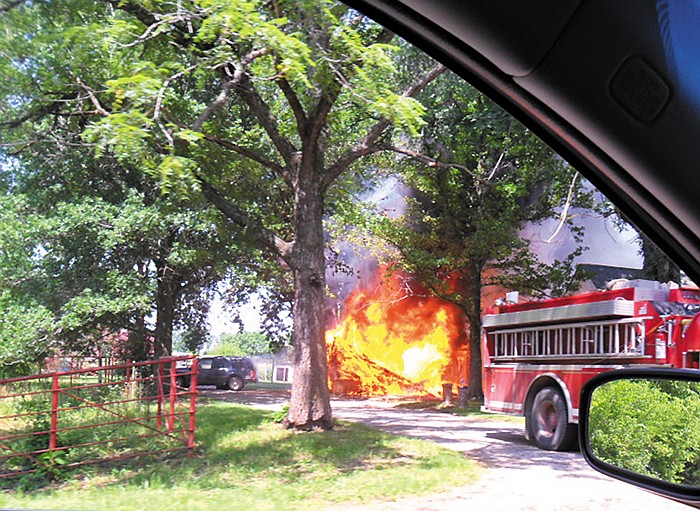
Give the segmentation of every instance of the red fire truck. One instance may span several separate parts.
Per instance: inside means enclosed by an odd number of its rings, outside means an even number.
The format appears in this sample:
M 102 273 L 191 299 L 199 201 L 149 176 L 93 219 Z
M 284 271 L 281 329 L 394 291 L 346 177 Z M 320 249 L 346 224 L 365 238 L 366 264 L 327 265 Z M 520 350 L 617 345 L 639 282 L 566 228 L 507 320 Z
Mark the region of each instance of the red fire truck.
M 526 436 L 535 446 L 550 450 L 567 450 L 575 446 L 580 391 L 584 383 L 597 374 L 612 369 L 630 365 L 649 364 L 686 368 L 699 368 L 700 353 L 700 290 L 693 288 L 670 289 L 665 285 L 654 282 L 638 280 L 618 283 L 617 289 L 591 292 L 568 297 L 521 303 L 507 303 L 489 308 L 483 319 L 483 384 L 486 410 L 526 416 Z

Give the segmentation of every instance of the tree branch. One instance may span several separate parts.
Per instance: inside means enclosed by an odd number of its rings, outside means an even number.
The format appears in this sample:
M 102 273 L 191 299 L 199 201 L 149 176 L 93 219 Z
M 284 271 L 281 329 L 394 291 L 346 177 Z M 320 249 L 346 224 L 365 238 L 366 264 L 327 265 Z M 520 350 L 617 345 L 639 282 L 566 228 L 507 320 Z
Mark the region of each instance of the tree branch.
M 7 143 L 0 144 L 0 147 L 7 148 L 14 146 L 19 146 L 19 149 L 13 150 L 5 153 L 9 156 L 17 157 L 20 155 L 27 149 L 32 147 L 44 139 L 41 136 L 32 140 L 23 143 L 5 144 Z
M 334 70 L 335 79 L 332 83 L 331 87 L 325 90 L 312 116 L 311 132 L 310 136 L 317 139 L 326 122 L 328 115 L 335 104 L 343 89 L 343 87 L 348 81 L 339 70 Z M 375 43 L 378 44 L 388 44 L 394 36 L 394 33 L 384 28 L 377 37 Z M 365 18 L 362 14 L 350 20 L 350 26 L 354 28 L 362 23 Z M 363 62 L 353 62 L 356 67 L 363 67 Z
M 165 93 L 172 82 L 178 79 L 188 73 L 200 66 L 198 65 L 193 65 L 184 70 L 173 75 L 168 78 L 164 81 L 162 86 L 158 93 L 155 104 L 154 108 L 153 119 L 157 121 L 160 116 L 161 109 Z
M 106 3 L 110 5 L 113 9 L 122 11 L 132 15 L 142 23 L 146 28 L 163 23 L 168 23 L 174 29 L 170 32 L 175 43 L 180 46 L 184 45 L 192 41 L 191 19 L 185 17 L 181 15 L 171 15 L 155 13 L 135 2 L 125 2 L 122 0 L 102 0 Z M 200 48 L 206 49 L 206 46 L 199 44 Z M 140 43 L 148 39 L 138 40 Z
M 309 136 L 316 140 L 319 136 L 326 122 L 328 115 L 340 94 L 342 90 L 342 85 L 334 81 L 332 89 L 325 91 L 318 103 L 314 112 L 312 115 L 312 121 L 310 125 L 311 132 Z
M 228 150 L 232 151 L 265 167 L 282 176 L 288 184 L 290 181 L 289 171 L 283 166 L 266 158 L 255 151 L 235 143 L 198 130 L 198 132 L 206 140 Z M 168 121 L 174 124 L 180 128 L 186 128 L 186 126 L 179 122 L 170 115 L 167 115 Z
M 485 180 L 480 176 L 467 167 L 463 165 L 455 163 L 445 163 L 421 153 L 405 148 L 389 145 L 383 145 L 383 149 L 405 155 L 422 163 L 424 163 L 431 167 L 440 168 L 452 168 L 459 169 L 473 178 L 480 181 L 484 181 L 487 185 L 489 180 Z
M 266 54 L 267 50 L 263 48 L 252 52 L 245 56 L 240 63 L 236 65 L 230 80 L 226 81 L 221 91 L 215 100 L 209 104 L 192 125 L 192 130 L 199 131 L 204 123 L 212 114 L 225 105 L 229 97 L 230 91 L 240 83 L 244 76 L 245 71 L 252 62 L 258 58 Z
M 52 102 L 38 108 L 34 111 L 30 111 L 18 118 L 0 122 L 0 128 L 7 128 L 14 129 L 29 121 L 39 119 L 47 115 L 56 114 L 60 107 L 60 101 L 52 101 Z
M 426 86 L 436 79 L 445 72 L 447 68 L 441 64 L 437 64 L 420 79 L 415 83 L 408 88 L 403 94 L 404 97 L 412 97 L 424 90 Z
M 353 148 L 339 157 L 334 164 L 327 168 L 326 172 L 322 175 L 322 189 L 325 190 L 331 185 L 338 176 L 360 158 L 383 151 L 386 148 L 382 145 L 373 145 L 367 144 L 365 138 L 360 143 L 356 144 Z M 391 123 L 387 121 L 387 125 L 382 128 L 382 132 Z
M 282 176 L 288 183 L 290 179 L 287 169 L 277 163 L 267 159 L 253 150 L 244 147 L 227 140 L 222 139 L 213 135 L 202 133 L 205 139 L 219 146 L 232 151 L 238 154 L 258 163 Z
M 193 32 L 192 19 L 194 16 L 191 12 L 189 16 L 183 15 L 182 4 L 178 4 L 178 10 L 177 14 L 157 14 L 153 15 L 154 22 L 146 27 L 145 32 L 129 43 L 122 43 L 116 42 L 117 45 L 124 48 L 129 48 L 148 41 L 158 36 L 157 29 L 164 25 L 178 26 L 178 24 L 183 24 L 187 27 L 186 32 L 191 34 Z M 139 19 L 143 24 L 148 19 L 146 15 L 142 15 Z
M 325 170 L 322 180 L 322 186 L 324 190 L 344 171 L 353 163 L 360 158 L 366 155 L 380 151 L 383 148 L 374 144 L 390 125 L 392 121 L 388 119 L 382 119 L 374 125 L 363 139 L 358 142 L 355 146 L 339 157 L 337 161 Z M 438 64 L 415 83 L 408 88 L 403 94 L 404 97 L 412 97 L 420 93 L 430 83 L 447 70 L 443 65 Z
M 88 97 L 98 113 L 104 116 L 108 116 L 109 112 L 103 108 L 96 96 L 94 90 L 89 87 L 82 81 L 80 77 L 76 77 L 76 82 L 88 95 Z
M 501 164 L 505 156 L 506 152 L 504 150 L 499 156 L 498 160 L 497 161 L 487 179 L 489 181 L 493 179 L 496 174 L 500 169 Z
M 297 150 L 289 140 L 281 134 L 277 120 L 268 105 L 258 93 L 248 75 L 243 73 L 237 88 L 241 97 L 246 103 L 270 138 L 272 142 L 282 157 L 288 167 L 292 167 L 296 162 L 297 156 Z
M 550 244 L 559 233 L 565 224 L 572 201 L 572 199 L 579 173 L 575 172 L 568 193 L 565 205 L 561 213 L 559 222 L 557 227 L 553 234 L 544 242 Z
M 276 235 L 263 226 L 259 219 L 253 218 L 239 208 L 231 201 L 225 197 L 212 185 L 201 176 L 197 175 L 195 176 L 200 184 L 203 194 L 225 217 L 240 227 L 245 228 L 253 228 L 257 233 L 258 239 L 268 248 L 276 253 L 285 261 L 291 256 L 294 244 L 293 242 L 287 242 Z
M 283 76 L 282 78 L 277 79 L 277 84 L 287 100 L 295 117 L 299 133 L 305 133 L 308 122 L 308 119 L 301 103 L 298 97 L 289 83 Z

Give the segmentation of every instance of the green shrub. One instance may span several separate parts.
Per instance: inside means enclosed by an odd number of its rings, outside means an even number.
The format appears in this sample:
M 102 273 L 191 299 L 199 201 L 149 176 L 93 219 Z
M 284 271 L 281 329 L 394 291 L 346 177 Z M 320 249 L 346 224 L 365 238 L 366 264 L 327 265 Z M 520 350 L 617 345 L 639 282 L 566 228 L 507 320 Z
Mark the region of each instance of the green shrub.
M 685 483 L 696 478 L 698 461 L 700 457 L 700 395 L 696 386 L 675 382 L 640 380 L 620 380 L 606 384 L 595 391 L 590 414 L 590 441 L 594 454 L 603 461 L 649 476 L 676 483 Z

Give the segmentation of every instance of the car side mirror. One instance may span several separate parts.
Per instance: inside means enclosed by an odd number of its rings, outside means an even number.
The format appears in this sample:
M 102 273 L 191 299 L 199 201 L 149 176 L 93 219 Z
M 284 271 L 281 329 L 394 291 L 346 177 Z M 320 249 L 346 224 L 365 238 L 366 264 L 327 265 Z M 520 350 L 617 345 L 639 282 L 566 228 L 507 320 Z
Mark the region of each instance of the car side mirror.
M 655 369 L 625 369 L 606 372 L 592 379 L 584 385 L 581 396 L 579 414 L 579 441 L 584 458 L 593 468 L 607 475 L 695 507 L 700 508 L 700 370 Z

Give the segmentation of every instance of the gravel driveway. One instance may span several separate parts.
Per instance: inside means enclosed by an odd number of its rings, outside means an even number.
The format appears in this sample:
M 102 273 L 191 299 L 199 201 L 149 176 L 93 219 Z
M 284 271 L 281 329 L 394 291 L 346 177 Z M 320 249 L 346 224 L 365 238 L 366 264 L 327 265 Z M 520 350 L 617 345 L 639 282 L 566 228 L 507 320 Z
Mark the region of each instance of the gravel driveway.
M 448 448 L 463 452 L 470 458 L 482 463 L 487 469 L 476 483 L 466 486 L 460 485 L 459 474 L 455 474 L 455 489 L 449 492 L 421 497 L 411 497 L 393 502 L 381 502 L 354 507 L 342 506 L 336 510 L 353 511 L 438 511 L 470 509 L 495 511 L 508 510 L 582 511 L 605 509 L 620 511 L 654 510 L 663 511 L 678 511 L 690 508 L 606 477 L 590 469 L 579 453 L 557 453 L 539 450 L 529 445 L 524 438 L 522 425 L 491 420 L 477 420 L 431 411 L 396 408 L 393 403 L 380 400 L 361 400 L 335 399 L 332 403 L 335 418 L 359 422 L 394 433 L 432 441 Z M 285 393 L 258 391 L 251 387 L 240 393 L 204 390 L 203 395 L 278 410 L 289 398 Z

